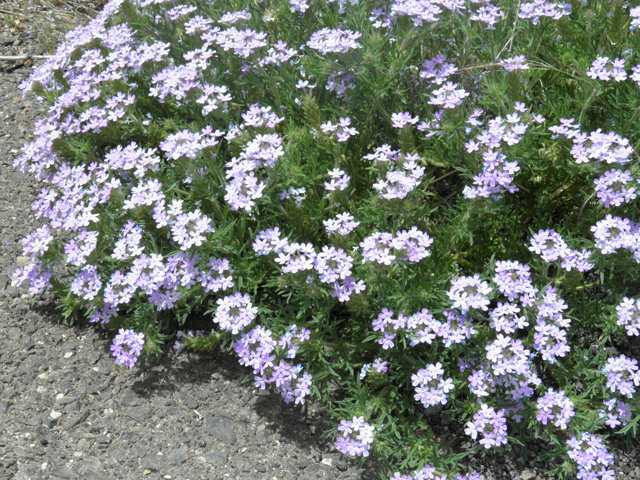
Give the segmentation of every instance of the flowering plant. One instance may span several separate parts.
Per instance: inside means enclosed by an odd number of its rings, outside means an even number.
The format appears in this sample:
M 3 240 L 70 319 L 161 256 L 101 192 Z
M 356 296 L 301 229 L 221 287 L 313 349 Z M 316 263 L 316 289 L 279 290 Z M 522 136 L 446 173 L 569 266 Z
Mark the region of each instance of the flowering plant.
M 27 283 L 33 296 L 52 288 L 68 321 L 83 318 L 119 333 L 112 348 L 116 361 L 133 368 L 139 357 L 160 354 L 162 344 L 176 337 L 175 349 L 233 348 L 241 364 L 252 369 L 256 388 L 274 387 L 287 402 L 322 401 L 340 422 L 329 433 L 337 438 L 336 448 L 350 456 L 385 456 L 391 478 L 447 478 L 464 465 L 464 455 L 528 441 L 531 435 L 552 442 L 553 473 L 577 473 L 579 478 L 611 478 L 615 461 L 607 451 L 607 434 L 636 435 L 640 378 L 634 343 L 639 333 L 640 224 L 637 200 L 640 96 L 639 10 L 621 2 L 493 1 L 480 5 L 474 0 L 273 0 L 262 2 L 111 0 L 97 18 L 67 35 L 66 40 L 21 88 L 36 95 L 47 110 L 15 164 L 45 184 L 32 209 L 44 224 L 22 241 L 30 262 L 14 273 L 17 284 Z M 454 454 L 443 457 L 441 441 L 427 417 L 437 409 L 458 421 L 473 446 L 465 451 L 459 438 L 453 442 Z M 210 328 L 187 333 L 204 320 Z M 472 472 L 455 478 L 479 478 Z

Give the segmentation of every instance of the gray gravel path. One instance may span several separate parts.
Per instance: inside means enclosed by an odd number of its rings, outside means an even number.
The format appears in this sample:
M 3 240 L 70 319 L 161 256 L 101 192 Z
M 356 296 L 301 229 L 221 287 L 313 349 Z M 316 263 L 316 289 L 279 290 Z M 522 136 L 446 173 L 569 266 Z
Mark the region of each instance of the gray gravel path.
M 32 96 L 22 99 L 16 86 L 31 73 L 31 65 L 0 63 L 0 338 L 4 339 L 0 348 L 0 479 L 223 479 L 307 480 L 324 479 L 379 479 L 383 467 L 368 459 L 364 470 L 357 471 L 354 463 L 334 450 L 322 437 L 324 415 L 310 406 L 306 408 L 286 406 L 277 394 L 256 390 L 245 380 L 250 372 L 238 365 L 234 356 L 219 351 L 212 354 L 176 353 L 168 346 L 158 364 L 142 362 L 132 370 L 114 363 L 109 350 L 113 335 L 95 326 L 64 326 L 55 322 L 55 300 L 46 296 L 33 303 L 25 290 L 12 287 L 10 274 L 23 262 L 19 240 L 39 226 L 30 209 L 40 186 L 29 176 L 18 172 L 10 164 L 26 140 L 38 115 L 38 104 Z M 467 465 L 488 480 L 511 479 L 542 480 L 547 466 L 528 462 L 516 450 L 471 458 Z M 45 54 L 35 36 L 43 31 L 29 24 L 24 31 L 4 21 L 0 29 L 0 55 Z M 640 479 L 640 450 L 637 441 L 627 453 L 619 443 L 612 446 L 620 480 Z M 434 417 L 434 423 L 444 437 L 464 439 L 457 443 L 458 450 L 471 447 L 460 428 L 446 418 Z M 541 443 L 533 443 L 532 452 L 547 448 Z

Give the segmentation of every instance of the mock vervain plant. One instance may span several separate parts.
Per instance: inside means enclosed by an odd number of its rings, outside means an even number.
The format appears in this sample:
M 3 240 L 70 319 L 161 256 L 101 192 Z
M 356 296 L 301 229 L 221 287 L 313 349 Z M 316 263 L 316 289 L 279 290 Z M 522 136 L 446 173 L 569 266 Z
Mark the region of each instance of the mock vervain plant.
M 526 452 L 526 432 L 554 445 L 539 460 L 552 460 L 557 476 L 607 480 L 616 474 L 606 439 L 613 434 L 634 438 L 639 420 L 637 338 L 640 334 L 640 231 L 638 202 L 640 128 L 640 8 L 615 0 L 534 1 L 418 0 L 311 0 L 219 1 L 111 0 L 96 19 L 68 34 L 53 56 L 20 88 L 35 92 L 46 112 L 15 164 L 45 184 L 32 209 L 45 224 L 22 241 L 31 262 L 14 272 L 17 283 L 27 282 L 32 296 L 52 289 L 68 322 L 84 317 L 117 333 L 112 349 L 116 361 L 133 368 L 141 355 L 157 356 L 163 343 L 175 341 L 174 349 L 233 348 L 241 364 L 252 369 L 255 388 L 274 388 L 288 402 L 322 401 L 333 416 L 335 449 L 353 457 L 381 456 L 394 479 L 479 478 L 464 469 L 464 455 L 517 443 Z M 461 423 L 468 438 L 443 441 L 430 425 L 429 415 L 438 410 Z M 472 448 L 449 456 L 465 441 L 472 441 Z

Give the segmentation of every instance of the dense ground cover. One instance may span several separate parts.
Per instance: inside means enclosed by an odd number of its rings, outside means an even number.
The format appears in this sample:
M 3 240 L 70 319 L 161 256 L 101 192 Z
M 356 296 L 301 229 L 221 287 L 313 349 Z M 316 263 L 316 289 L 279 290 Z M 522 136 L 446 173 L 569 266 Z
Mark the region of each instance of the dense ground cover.
M 638 293 L 637 157 L 640 68 L 636 53 L 639 9 L 620 2 L 531 3 L 399 2 L 163 2 L 111 1 L 98 18 L 70 33 L 55 55 L 22 86 L 38 94 L 49 110 L 16 164 L 47 182 L 33 210 L 49 222 L 22 241 L 33 261 L 15 273 L 35 296 L 50 288 L 61 298 L 64 318 L 102 323 L 117 332 L 112 349 L 117 362 L 134 367 L 140 354 L 154 355 L 162 344 L 177 337 L 176 348 L 233 347 L 242 364 L 253 368 L 256 387 L 273 386 L 287 402 L 304 403 L 310 394 L 323 400 L 336 419 L 336 448 L 350 456 L 380 455 L 395 469 L 419 479 L 455 472 L 462 455 L 444 457 L 425 415 L 438 408 L 462 422 L 477 449 L 499 448 L 507 442 L 522 443 L 527 429 L 557 446 L 546 457 L 558 459 L 557 474 L 611 479 L 613 462 L 602 440 L 612 433 L 635 437 L 638 418 L 636 391 L 640 378 L 632 344 L 640 332 Z M 187 332 L 199 322 L 206 331 Z

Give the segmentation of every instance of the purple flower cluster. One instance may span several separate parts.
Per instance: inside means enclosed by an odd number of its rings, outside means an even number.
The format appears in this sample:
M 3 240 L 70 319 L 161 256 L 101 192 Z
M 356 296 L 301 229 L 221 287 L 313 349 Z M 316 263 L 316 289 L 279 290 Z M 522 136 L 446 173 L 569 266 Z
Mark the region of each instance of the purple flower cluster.
M 602 369 L 602 373 L 607 376 L 607 381 L 606 386 L 614 393 L 618 392 L 619 394 L 628 398 L 632 398 L 636 390 L 635 387 L 640 386 L 640 373 L 638 370 L 638 362 L 636 359 L 627 357 L 624 355 L 619 355 L 621 356 L 609 358 L 606 365 Z
M 469 16 L 469 20 L 478 21 L 484 23 L 488 25 L 485 29 L 491 30 L 495 29 L 494 25 L 505 15 L 501 8 L 491 4 L 492 3 L 487 3 L 486 5 L 479 7 L 477 11 Z
M 225 30 L 220 30 L 219 26 L 207 31 L 201 35 L 201 39 L 208 43 L 215 43 L 225 51 L 232 50 L 236 55 L 246 59 L 257 50 L 267 45 L 266 39 L 268 35 L 264 32 L 257 32 L 248 28 L 239 31 L 236 27 L 231 27 Z
M 440 88 L 433 91 L 434 96 L 431 97 L 428 102 L 431 105 L 439 106 L 444 109 L 452 109 L 461 104 L 465 98 L 470 94 L 462 88 L 458 89 L 458 84 L 449 81 Z
M 239 22 L 244 22 L 250 20 L 252 16 L 247 10 L 242 10 L 235 12 L 227 12 L 219 19 L 219 23 L 223 24 L 224 23 L 231 25 L 235 24 Z
M 324 246 L 319 254 L 316 255 L 314 269 L 317 271 L 322 282 L 332 284 L 345 279 L 352 274 L 353 259 L 340 248 L 336 249 L 336 247 Z
M 299 333 L 296 326 L 292 325 L 287 333 L 277 343 L 271 331 L 261 326 L 257 326 L 247 333 L 242 333 L 240 337 L 234 344 L 234 348 L 239 357 L 239 364 L 253 368 L 255 386 L 264 390 L 268 384 L 274 384 L 277 391 L 279 391 L 286 403 L 295 402 L 295 404 L 305 403 L 305 397 L 309 394 L 312 381 L 312 376 L 307 372 L 302 373 L 302 365 L 293 367 L 281 359 L 277 361 L 277 357 L 284 356 L 294 358 L 298 348 L 304 341 L 308 340 L 310 332 L 303 328 Z M 280 353 L 276 350 L 278 346 L 282 347 Z
M 521 340 L 511 338 L 500 333 L 493 342 L 488 343 L 485 347 L 486 353 L 486 358 L 494 374 L 503 377 L 508 375 L 527 376 L 530 368 L 530 360 L 529 362 L 530 351 L 525 349 Z
M 121 328 L 116 336 L 110 349 L 113 353 L 116 362 L 128 366 L 130 369 L 134 367 L 143 348 L 144 342 L 144 333 L 137 333 L 132 330 L 126 330 Z
M 546 426 L 548 421 L 552 421 L 556 427 L 567 430 L 567 424 L 570 420 L 575 415 L 573 402 L 569 398 L 565 396 L 564 391 L 555 392 L 551 387 L 545 394 L 537 400 L 537 414 L 536 419 Z
M 355 229 L 360 223 L 354 221 L 354 217 L 348 212 L 343 212 L 345 213 L 338 214 L 336 218 L 323 221 L 327 234 L 331 235 L 336 233 L 343 236 L 347 235 Z
M 23 256 L 30 255 L 32 260 L 36 257 L 44 254 L 48 249 L 50 244 L 53 242 L 54 238 L 51 234 L 48 226 L 44 225 L 32 233 L 27 235 L 21 242 L 23 246 Z
M 416 263 L 430 255 L 429 248 L 434 241 L 427 233 L 419 231 L 415 225 L 410 231 L 405 230 L 396 232 L 395 236 L 390 233 L 375 233 L 367 237 L 359 244 L 362 249 L 362 254 L 365 261 L 375 262 L 386 265 L 390 265 L 398 261 L 408 261 Z
M 625 203 L 629 202 L 637 197 L 635 186 L 626 186 L 630 183 L 635 182 L 629 170 L 624 171 L 614 169 L 606 172 L 599 178 L 594 181 L 595 185 L 595 191 L 600 203 L 608 209 L 611 205 L 619 206 Z
M 420 72 L 420 77 L 431 80 L 431 82 L 440 85 L 450 76 L 455 73 L 457 69 L 454 64 L 448 63 L 446 57 L 440 54 L 432 59 L 426 59 L 422 66 L 424 68 Z
M 91 301 L 100 293 L 102 286 L 102 281 L 95 265 L 86 265 L 76 274 L 75 278 L 70 287 L 70 291 L 81 298 Z
M 253 244 L 253 248 L 256 253 L 260 255 L 268 255 L 273 252 L 280 254 L 283 252 L 283 248 L 288 244 L 288 238 L 281 239 L 281 233 L 278 226 L 272 229 L 268 229 L 264 231 L 260 231 L 258 235 L 257 235 Z
M 323 28 L 319 31 L 314 32 L 306 45 L 313 49 L 318 51 L 323 54 L 330 53 L 345 53 L 353 49 L 361 48 L 361 46 L 356 40 L 363 35 L 359 32 L 355 32 L 348 30 Z
M 225 186 L 226 190 L 225 199 L 234 211 L 242 209 L 248 212 L 255 206 L 255 200 L 261 198 L 263 192 L 266 187 L 266 183 L 260 180 L 257 175 L 260 168 L 272 168 L 280 157 L 284 155 L 282 144 L 282 138 L 276 133 L 268 133 L 266 134 L 258 134 L 247 143 L 238 157 L 233 157 L 226 165 L 227 170 L 226 178 L 230 179 L 230 183 Z M 277 124 L 283 120 L 272 112 L 270 107 L 261 108 L 258 104 L 254 104 L 242 115 L 244 123 L 237 127 L 235 132 L 230 131 L 226 137 L 228 141 L 232 140 L 250 127 L 254 129 L 263 128 L 274 129 Z
M 551 127 L 548 129 L 557 134 L 562 134 L 573 139 L 574 144 L 570 152 L 577 164 L 587 163 L 593 160 L 610 164 L 615 163 L 622 165 L 628 161 L 630 156 L 633 152 L 633 148 L 629 145 L 629 140 L 613 132 L 606 134 L 599 129 L 589 134 L 581 133 L 578 126 L 568 125 L 562 125 L 557 127 Z
M 383 337 L 377 340 L 385 351 L 395 346 L 394 340 L 397 335 L 402 335 L 410 340 L 411 347 L 424 343 L 430 344 L 439 336 L 443 341 L 446 348 L 455 343 L 463 343 L 475 333 L 475 329 L 471 325 L 471 320 L 455 312 L 443 311 L 446 321 L 442 322 L 435 319 L 426 308 L 409 317 L 400 313 L 396 319 L 393 311 L 383 308 L 381 313 L 372 322 L 373 332 L 380 332 Z
M 614 217 L 610 214 L 607 214 L 605 219 L 598 221 L 595 226 L 590 227 L 596 241 L 595 247 L 600 249 L 602 254 L 609 254 L 616 253 L 616 250 L 620 248 L 628 249 L 634 253 L 634 257 L 636 261 L 640 261 L 638 246 L 638 238 L 640 235 L 640 229 L 637 225 L 626 218 Z
M 515 112 L 506 116 L 507 118 L 497 117 L 488 122 L 488 129 L 482 130 L 476 137 L 465 144 L 467 153 L 481 152 L 483 159 L 482 173 L 474 177 L 474 187 L 465 187 L 464 192 L 465 198 L 475 198 L 479 197 L 486 198 L 493 196 L 496 200 L 499 195 L 506 191 L 513 194 L 519 189 L 513 184 L 514 176 L 521 169 L 516 161 L 509 162 L 504 154 L 500 154 L 499 150 L 503 145 L 512 146 L 520 142 L 528 128 L 529 124 L 522 121 L 523 114 L 529 113 L 527 108 L 522 102 L 517 102 L 514 106 Z M 479 113 L 475 111 L 469 118 L 469 123 L 474 126 L 481 124 L 476 119 Z M 542 123 L 544 118 L 537 116 L 532 116 L 533 121 Z
M 630 26 L 630 30 L 632 30 L 632 31 L 636 29 L 640 26 L 640 6 L 636 7 L 634 7 L 630 9 L 630 16 L 632 19 Z
M 64 247 L 67 263 L 79 267 L 85 264 L 89 256 L 96 249 L 99 233 L 94 231 L 89 231 L 82 229 L 75 238 L 70 240 Z
M 558 233 L 553 230 L 541 230 L 531 238 L 529 250 L 540 255 L 545 262 L 553 262 L 561 258 L 561 267 L 568 271 L 575 269 L 581 272 L 587 271 L 594 267 L 594 264 L 588 262 L 592 254 L 589 250 L 585 249 L 581 251 L 570 249 L 566 243 Z
M 633 417 L 630 404 L 613 398 L 603 402 L 605 408 L 607 410 L 602 409 L 598 410 L 599 416 L 601 418 L 606 418 L 605 424 L 614 429 L 615 428 L 620 425 L 626 426 L 631 421 Z
M 494 329 L 497 332 L 503 332 L 507 334 L 513 334 L 517 329 L 521 329 L 529 325 L 524 315 L 519 315 L 521 311 L 517 304 L 507 302 L 503 303 L 499 301 L 497 305 L 490 313 L 490 327 Z
M 311 243 L 288 243 L 282 247 L 282 250 L 274 261 L 282 266 L 282 272 L 292 274 L 313 269 L 314 267 L 316 255 L 315 249 Z
M 249 297 L 247 294 L 243 295 L 237 291 L 235 294 L 217 300 L 218 307 L 214 316 L 213 321 L 219 325 L 222 330 L 227 331 L 231 331 L 233 335 L 236 335 L 250 324 L 255 318 L 259 308 L 253 306 Z
M 362 456 L 366 457 L 369 455 L 370 445 L 373 443 L 375 428 L 364 421 L 364 417 L 358 417 L 354 416 L 352 421 L 341 420 L 338 430 L 342 434 L 337 437 L 336 449 L 347 456 Z
M 395 16 L 406 16 L 410 17 L 415 27 L 423 26 L 423 22 L 435 22 L 440 19 L 436 16 L 442 13 L 442 7 L 446 8 L 453 11 L 458 11 L 465 8 L 464 2 L 457 0 L 442 0 L 435 2 L 428 0 L 395 0 L 391 5 L 391 13 Z
M 38 295 L 42 293 L 46 290 L 52 287 L 50 280 L 52 276 L 52 271 L 50 267 L 43 268 L 43 266 L 40 262 L 32 261 L 25 266 L 17 268 L 12 275 L 15 281 L 17 287 L 21 286 L 27 280 L 29 284 L 29 294 L 32 296 Z
M 290 8 L 291 12 L 298 12 L 302 14 L 309 8 L 309 6 L 306 0 L 289 0 Z
M 168 158 L 175 160 L 184 157 L 191 159 L 195 159 L 198 153 L 203 149 L 216 146 L 218 143 L 217 138 L 225 135 L 218 129 L 214 133 L 210 127 L 205 127 L 198 133 L 193 133 L 187 130 L 183 130 L 174 134 L 168 135 L 163 142 L 160 143 L 160 149 L 166 153 Z
M 289 243 L 288 239 L 280 239 L 280 232 L 277 228 L 259 232 L 253 245 L 254 249 L 258 254 L 265 255 L 276 253 L 275 262 L 282 266 L 282 273 L 294 274 L 311 270 L 315 270 L 322 282 L 332 284 L 333 288 L 332 297 L 337 297 L 340 302 L 347 302 L 353 293 L 358 294 L 365 290 L 366 286 L 363 281 L 357 281 L 350 276 L 353 263 L 353 258 L 341 249 L 328 246 L 323 247 L 321 253 L 316 253 L 315 249 L 311 243 L 304 244 L 294 243 Z
M 490 302 L 488 296 L 493 290 L 488 283 L 481 280 L 478 274 L 472 277 L 462 276 L 451 280 L 451 287 L 447 293 L 451 301 L 452 308 L 460 309 L 464 314 L 470 309 L 480 309 L 486 311 Z
M 442 122 L 444 115 L 444 111 L 445 110 L 441 109 L 434 112 L 434 117 L 428 121 L 424 121 L 420 123 L 417 127 L 418 131 L 425 132 L 425 137 L 429 138 L 433 136 L 440 135 L 442 132 L 441 128 L 442 128 L 441 122 Z
M 526 62 L 526 58 L 523 54 L 518 56 L 505 59 L 501 62 L 507 72 L 511 72 L 519 70 L 528 70 L 529 66 Z
M 595 80 L 596 79 L 603 81 L 615 80 L 616 82 L 620 82 L 626 80 L 627 74 L 625 70 L 625 60 L 618 58 L 614 60 L 610 60 L 609 57 L 599 57 L 594 60 L 590 69 L 586 75 Z
M 398 129 L 402 129 L 407 125 L 415 125 L 419 121 L 419 117 L 411 117 L 410 112 L 402 112 L 398 113 L 393 113 L 391 117 L 393 127 Z
M 449 476 L 441 472 L 438 472 L 436 468 L 428 464 L 420 469 L 415 471 L 413 475 L 403 475 L 398 472 L 393 473 L 395 474 L 389 480 L 454 480 L 454 476 Z M 464 475 L 460 474 L 456 475 L 455 480 L 481 480 L 482 478 L 479 474 L 474 472 L 474 473 Z
M 495 268 L 495 275 L 493 279 L 500 293 L 507 297 L 509 301 L 519 300 L 523 306 L 531 306 L 536 298 L 538 290 L 532 285 L 530 277 L 530 266 L 522 264 L 516 261 L 497 261 Z
M 390 145 L 384 144 L 383 146 L 376 148 L 375 152 L 371 154 L 368 154 L 363 157 L 366 160 L 375 162 L 376 165 L 382 165 L 397 161 L 399 157 L 400 150 L 391 150 Z
M 601 437 L 585 432 L 581 432 L 579 440 L 574 434 L 566 443 L 570 449 L 567 453 L 570 459 L 574 461 L 578 467 L 577 477 L 582 480 L 615 480 L 615 471 L 607 468 L 613 465 L 613 455 L 609 453 L 604 445 Z
M 535 26 L 540 22 L 540 17 L 546 17 L 558 20 L 563 17 L 568 15 L 572 12 L 571 4 L 561 4 L 546 0 L 535 0 L 529 3 L 524 3 L 520 5 L 520 11 L 518 15 L 519 18 L 530 19 Z
M 380 180 L 372 186 L 378 191 L 381 199 L 391 200 L 394 199 L 403 199 L 419 185 L 425 169 L 417 165 L 416 160 L 420 158 L 418 154 L 412 155 L 405 155 L 402 165 L 402 171 L 392 170 L 386 172 L 386 180 Z
M 334 125 L 331 121 L 326 122 L 321 125 L 321 130 L 325 133 L 335 133 L 337 137 L 337 142 L 346 142 L 351 136 L 355 136 L 359 133 L 354 127 L 350 127 L 351 121 L 349 117 L 340 117 L 338 124 Z
M 137 257 L 143 253 L 145 247 L 140 245 L 142 238 L 143 231 L 141 227 L 137 226 L 132 220 L 128 220 L 127 222 L 121 230 L 120 236 L 116 243 L 111 257 L 117 260 L 126 260 L 135 257 Z M 96 242 L 97 240 L 97 232 L 96 234 Z
M 230 272 L 231 268 L 228 259 L 223 259 L 215 258 L 211 257 L 207 264 L 208 270 L 202 269 L 197 278 L 206 292 L 217 292 L 222 290 L 226 290 L 234 287 L 233 277 L 230 275 L 225 275 L 225 272 Z
M 347 188 L 350 177 L 342 170 L 336 168 L 328 172 L 328 174 L 331 178 L 330 182 L 324 182 L 325 191 L 326 190 L 330 192 L 335 191 L 343 191 Z
M 439 404 L 446 404 L 449 392 L 454 389 L 453 378 L 444 379 L 444 371 L 440 362 L 435 364 L 428 364 L 425 369 L 420 369 L 417 373 L 412 375 L 412 384 L 415 388 L 415 392 L 414 399 L 423 404 L 425 408 Z
M 570 320 L 562 316 L 562 312 L 569 307 L 557 294 L 557 289 L 550 286 L 543 293 L 542 298 L 536 303 L 537 316 L 534 337 L 534 343 L 535 347 L 541 354 L 542 359 L 552 364 L 557 362 L 557 357 L 564 357 L 570 350 L 567 340 L 566 328 L 570 327 Z
M 624 297 L 622 302 L 616 307 L 616 311 L 618 318 L 617 324 L 626 328 L 628 336 L 640 336 L 640 299 L 631 299 L 627 297 Z
M 505 410 L 501 410 L 497 411 L 493 408 L 483 403 L 479 411 L 474 414 L 473 420 L 466 423 L 465 433 L 471 436 L 474 440 L 478 438 L 478 434 L 483 437 L 479 442 L 487 449 L 507 443 L 507 430 L 505 414 Z

